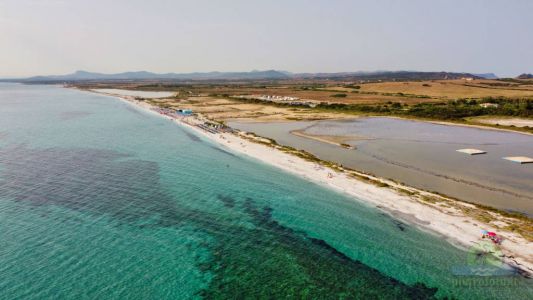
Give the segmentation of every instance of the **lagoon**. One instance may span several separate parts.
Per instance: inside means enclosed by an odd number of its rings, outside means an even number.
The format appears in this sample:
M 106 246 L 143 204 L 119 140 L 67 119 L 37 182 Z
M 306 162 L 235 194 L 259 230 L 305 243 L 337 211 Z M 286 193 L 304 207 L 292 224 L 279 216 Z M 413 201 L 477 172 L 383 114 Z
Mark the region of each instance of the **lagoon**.
M 517 211 L 533 216 L 533 165 L 524 165 L 514 164 L 501 158 L 507 156 L 533 156 L 533 136 L 524 134 L 459 126 L 453 126 L 401 119 L 380 117 L 371 117 L 343 120 L 334 120 L 303 122 L 273 122 L 269 123 L 229 122 L 230 126 L 274 139 L 281 144 L 305 150 L 323 159 L 336 162 L 351 168 L 407 184 L 424 190 L 433 191 L 467 201 L 490 206 L 509 211 Z M 327 136 L 340 139 L 355 149 L 347 149 L 291 133 L 295 131 L 318 137 Z M 482 155 L 471 156 L 455 151 L 464 148 L 475 148 L 488 152 Z

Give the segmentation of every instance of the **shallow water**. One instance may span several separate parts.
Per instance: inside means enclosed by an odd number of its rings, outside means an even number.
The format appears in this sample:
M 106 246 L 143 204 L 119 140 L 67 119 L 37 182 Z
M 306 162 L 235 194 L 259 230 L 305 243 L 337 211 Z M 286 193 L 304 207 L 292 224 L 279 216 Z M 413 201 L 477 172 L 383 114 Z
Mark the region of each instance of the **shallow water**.
M 533 156 L 533 136 L 515 133 L 464 127 L 440 125 L 431 123 L 379 117 L 338 121 L 261 123 L 230 123 L 231 126 L 275 139 L 280 143 L 308 151 L 324 159 L 338 162 L 345 166 L 402 182 L 423 189 L 437 192 L 464 200 L 512 211 L 517 211 L 533 215 L 533 164 L 522 165 L 503 160 L 504 156 Z M 310 135 L 327 135 L 348 137 L 349 143 L 358 149 L 352 150 L 291 134 L 291 130 L 303 130 Z M 470 156 L 456 151 L 463 148 L 476 148 L 489 152 L 483 155 Z
M 0 299 L 98 298 L 103 299 L 156 299 L 265 297 L 276 298 L 329 298 L 352 297 L 394 299 L 425 298 L 452 296 L 460 299 L 505 298 L 525 299 L 532 296 L 530 281 L 517 277 L 505 277 L 502 284 L 489 286 L 478 278 L 459 278 L 451 273 L 453 267 L 466 265 L 469 255 L 439 238 L 393 219 L 373 208 L 260 163 L 224 150 L 170 122 L 109 97 L 51 86 L 31 86 L 2 84 L 0 92 Z M 472 287 L 464 287 L 463 282 L 471 282 Z
M 176 94 L 174 93 L 176 92 L 154 91 L 140 91 L 134 90 L 112 89 L 94 89 L 94 91 L 111 94 L 117 95 L 130 96 L 138 97 L 151 98 L 163 98 L 170 97 Z

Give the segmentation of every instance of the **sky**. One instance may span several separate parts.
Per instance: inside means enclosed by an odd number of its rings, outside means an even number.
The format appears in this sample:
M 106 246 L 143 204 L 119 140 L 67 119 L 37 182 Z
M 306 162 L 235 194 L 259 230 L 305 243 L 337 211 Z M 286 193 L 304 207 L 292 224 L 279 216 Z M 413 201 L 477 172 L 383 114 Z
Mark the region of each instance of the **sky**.
M 275 69 L 296 72 L 329 72 L 395 70 L 442 71 L 482 73 L 493 72 L 500 76 L 514 77 L 521 73 L 533 73 L 533 1 L 527 0 L 368 0 L 364 1 L 324 0 L 228 0 L 220 1 L 190 0 L 186 1 L 88 0 L 0 0 L 0 77 L 21 77 L 37 75 L 65 74 L 80 70 L 107 73 L 144 70 L 161 73 L 168 72 L 240 71 Z

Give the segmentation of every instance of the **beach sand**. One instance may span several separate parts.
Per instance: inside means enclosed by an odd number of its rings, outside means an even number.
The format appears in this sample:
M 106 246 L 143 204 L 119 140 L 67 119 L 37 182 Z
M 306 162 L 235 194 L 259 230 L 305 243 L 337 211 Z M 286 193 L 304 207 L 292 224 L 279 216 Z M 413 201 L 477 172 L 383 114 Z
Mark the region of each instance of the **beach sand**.
M 505 126 L 526 127 L 533 127 L 533 120 L 531 119 L 519 118 L 475 118 L 471 119 L 480 123 L 495 125 L 497 124 Z
M 518 234 L 485 224 L 465 214 L 460 210 L 454 207 L 441 206 L 421 203 L 418 198 L 399 192 L 394 188 L 400 188 L 406 190 L 415 191 L 420 195 L 426 195 L 436 197 L 442 197 L 424 191 L 398 184 L 389 180 L 368 176 L 387 185 L 383 187 L 355 178 L 346 173 L 334 170 L 272 148 L 266 145 L 254 142 L 233 133 L 225 133 L 215 134 L 209 133 L 181 120 L 162 115 L 152 110 L 153 106 L 145 102 L 137 101 L 131 97 L 115 95 L 111 95 L 145 110 L 171 120 L 194 131 L 216 143 L 237 153 L 243 154 L 263 163 L 271 165 L 315 183 L 347 195 L 354 199 L 375 207 L 389 214 L 393 217 L 410 223 L 431 234 L 436 234 L 456 246 L 466 250 L 481 242 L 481 230 L 494 231 L 504 237 L 504 241 L 500 247 L 504 256 L 502 260 L 509 265 L 523 271 L 523 275 L 530 276 L 533 272 L 533 244 Z M 457 201 L 457 205 L 475 207 L 472 205 Z

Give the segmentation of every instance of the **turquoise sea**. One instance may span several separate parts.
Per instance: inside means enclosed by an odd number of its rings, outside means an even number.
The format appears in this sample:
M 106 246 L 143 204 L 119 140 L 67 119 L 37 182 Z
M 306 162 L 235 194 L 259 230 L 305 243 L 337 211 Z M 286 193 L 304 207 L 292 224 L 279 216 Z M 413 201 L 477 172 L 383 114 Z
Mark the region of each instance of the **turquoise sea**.
M 473 299 L 533 299 L 532 281 L 518 277 L 455 276 L 451 269 L 472 263 L 470 252 L 454 247 L 443 239 L 391 218 L 385 214 L 356 200 L 315 185 L 249 158 L 231 152 L 173 123 L 113 98 L 54 86 L 0 84 L 0 299 L 187 299 L 192 298 L 241 299 L 289 298 L 308 299 L 422 299 L 440 298 Z

